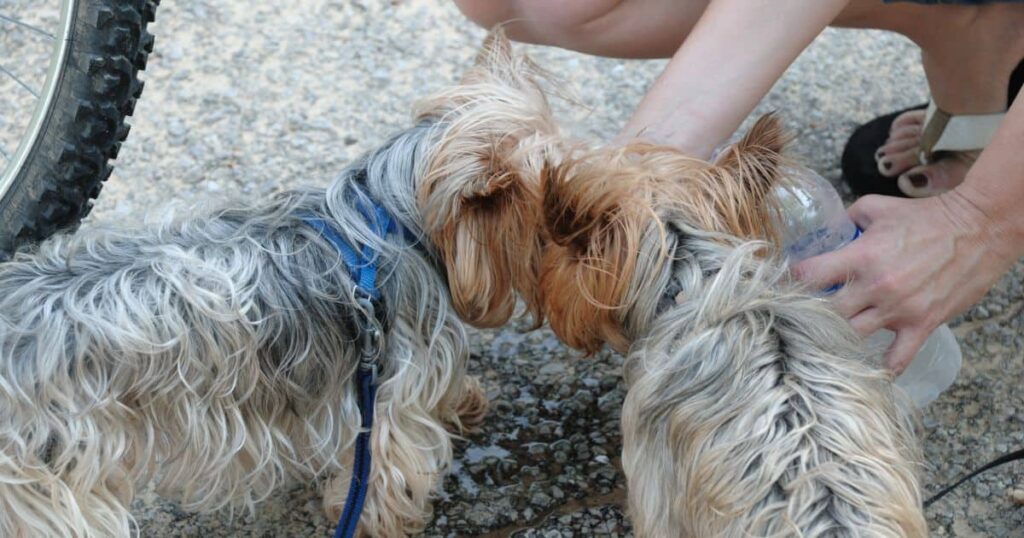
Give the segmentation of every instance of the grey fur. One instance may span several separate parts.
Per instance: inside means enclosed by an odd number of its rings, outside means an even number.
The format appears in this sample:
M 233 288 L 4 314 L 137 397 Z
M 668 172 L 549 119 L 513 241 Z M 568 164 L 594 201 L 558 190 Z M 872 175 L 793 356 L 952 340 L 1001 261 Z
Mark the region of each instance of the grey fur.
M 623 320 L 632 341 L 625 370 L 629 388 L 623 412 L 624 446 L 623 464 L 630 487 L 629 505 L 639 537 L 773 536 L 828 537 L 926 536 L 915 466 L 920 457 L 910 418 L 900 412 L 898 394 L 887 374 L 871 363 L 860 340 L 826 302 L 789 280 L 783 260 L 763 258 L 768 246 L 693 229 L 681 214 L 662 215 L 668 232 L 663 236 L 652 227 L 646 235 L 632 289 L 635 299 Z M 663 263 L 656 254 L 664 238 L 673 257 Z
M 359 420 L 352 377 L 358 361 L 353 283 L 334 248 L 301 220 L 302 215 L 320 215 L 352 244 L 369 245 L 378 256 L 380 286 L 387 314 L 378 416 L 399 431 L 383 451 L 403 443 L 423 453 L 423 461 L 400 462 L 386 472 L 437 475 L 450 457 L 449 435 L 442 422 L 458 423 L 451 410 L 461 394 L 466 355 L 464 330 L 450 310 L 443 273 L 425 241 L 414 247 L 400 234 L 378 237 L 355 207 L 349 190 L 357 181 L 416 237 L 423 237 L 413 184 L 443 126 L 423 121 L 351 166 L 327 189 L 290 190 L 256 206 L 234 205 L 130 229 L 88 228 L 75 235 L 60 235 L 0 266 L 0 536 L 126 536 L 132 532 L 128 507 L 135 485 L 156 479 L 160 492 L 181 498 L 186 509 L 216 510 L 226 505 L 252 507 L 285 479 L 339 476 L 343 485 Z M 394 528 L 374 521 L 392 518 L 371 491 L 363 528 Z M 390 496 L 426 495 L 392 479 Z M 377 453 L 381 466 L 392 464 L 388 455 Z
M 359 531 L 371 536 L 401 536 L 419 531 L 430 517 L 430 500 L 450 462 L 453 435 L 482 421 L 488 402 L 477 381 L 464 375 L 468 354 L 462 322 L 499 325 L 512 315 L 516 297 L 533 298 L 540 244 L 535 200 L 548 139 L 557 135 L 534 66 L 497 32 L 489 36 L 475 64 L 458 84 L 428 97 L 417 109 L 418 123 L 349 167 L 328 188 L 289 191 L 251 207 L 242 204 L 170 217 L 144 227 L 95 229 L 56 238 L 0 267 L 0 536 L 122 537 L 134 533 L 129 507 L 137 486 L 155 481 L 158 492 L 181 499 L 186 510 L 252 507 L 287 478 L 319 482 L 328 517 L 336 518 L 346 498 L 352 446 L 360 423 L 353 377 L 360 356 L 354 319 L 362 312 L 353 295 L 354 284 L 333 246 L 302 220 L 312 214 L 323 219 L 351 245 L 365 245 L 376 254 L 385 319 L 380 372 L 370 444 L 373 460 Z M 380 204 L 409 232 L 379 237 L 368 224 L 353 193 L 361 189 Z

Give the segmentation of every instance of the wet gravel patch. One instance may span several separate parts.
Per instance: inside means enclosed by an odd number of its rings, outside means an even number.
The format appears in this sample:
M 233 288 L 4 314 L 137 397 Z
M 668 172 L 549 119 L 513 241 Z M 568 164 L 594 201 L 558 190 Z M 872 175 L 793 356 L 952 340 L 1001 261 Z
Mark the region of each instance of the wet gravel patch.
M 568 354 L 548 330 L 523 333 L 513 330 L 496 333 L 477 333 L 471 373 L 479 375 L 491 401 L 491 412 L 481 431 L 468 437 L 445 484 L 445 497 L 436 505 L 439 514 L 426 536 L 471 535 L 485 529 L 530 537 L 526 523 L 551 519 L 561 522 L 572 508 L 621 501 L 624 481 L 619 468 L 620 435 L 619 416 L 625 389 L 621 374 L 622 357 L 605 351 L 585 360 Z M 530 379 L 530 383 L 507 383 L 508 379 Z

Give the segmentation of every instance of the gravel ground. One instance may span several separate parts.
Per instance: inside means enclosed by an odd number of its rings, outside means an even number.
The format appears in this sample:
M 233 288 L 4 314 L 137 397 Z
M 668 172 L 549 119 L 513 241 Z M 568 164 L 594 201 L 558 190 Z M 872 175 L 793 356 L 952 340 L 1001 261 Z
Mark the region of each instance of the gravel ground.
M 447 2 L 413 1 L 265 0 L 260 2 L 192 0 L 164 3 L 152 28 L 158 42 L 146 73 L 147 85 L 113 175 L 91 216 L 92 221 L 134 221 L 167 202 L 189 204 L 213 198 L 252 198 L 302 184 L 325 184 L 349 161 L 408 124 L 410 105 L 417 97 L 454 81 L 471 58 L 484 33 L 468 23 Z M 618 415 L 624 393 L 618 356 L 608 352 L 583 360 L 558 344 L 547 330 L 524 334 L 512 325 L 504 330 L 474 333 L 472 372 L 480 375 L 492 400 L 492 412 L 482 431 L 459 444 L 452 474 L 447 478 L 426 536 L 632 536 L 629 523 L 623 514 L 624 480 L 618 464 L 620 445 Z M 1024 443 L 1024 400 L 1015 388 L 1022 375 L 1023 266 L 1019 265 L 974 308 L 953 324 L 964 350 L 965 366 L 959 382 L 926 412 L 924 436 L 927 461 L 923 482 L 932 491 L 977 464 Z M 874 32 L 828 31 L 803 55 L 758 109 L 779 110 L 798 137 L 794 151 L 825 176 L 838 181 L 838 156 L 852 128 L 875 115 L 922 101 L 927 92 L 913 46 L 901 38 Z M 269 499 L 254 515 L 186 514 L 171 502 L 144 494 L 136 505 L 143 536 L 325 536 L 334 524 L 323 516 L 315 493 L 300 484 Z M 593 138 L 609 137 L 625 119 L 663 63 L 595 59 L 561 51 L 532 48 L 537 60 L 577 88 L 576 103 L 558 111 L 574 133 Z M 1009 499 L 1007 490 L 1024 485 L 1021 468 L 1013 466 L 982 476 L 930 509 L 929 519 L 934 536 L 1023 536 L 1024 511 Z

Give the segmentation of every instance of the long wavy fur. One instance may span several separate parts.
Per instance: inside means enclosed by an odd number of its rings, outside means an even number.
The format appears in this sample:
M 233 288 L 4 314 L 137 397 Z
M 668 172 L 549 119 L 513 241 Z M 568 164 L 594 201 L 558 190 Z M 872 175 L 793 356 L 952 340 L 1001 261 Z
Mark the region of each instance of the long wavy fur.
M 336 518 L 346 495 L 352 447 L 360 422 L 353 376 L 358 362 L 355 286 L 333 247 L 301 219 L 312 214 L 323 218 L 351 244 L 366 245 L 376 254 L 385 311 L 382 365 L 371 441 L 374 463 L 360 529 L 372 536 L 400 536 L 421 529 L 430 513 L 429 499 L 451 458 L 451 434 L 480 422 L 487 402 L 475 380 L 465 377 L 466 337 L 449 299 L 473 324 L 490 325 L 506 321 L 517 289 L 536 312 L 532 287 L 539 251 L 535 218 L 514 242 L 504 242 L 504 223 L 535 214 L 538 178 L 527 165 L 535 126 L 547 129 L 547 109 L 527 71 L 513 75 L 499 63 L 520 63 L 518 55 L 488 53 L 458 89 L 426 102 L 415 125 L 350 166 L 328 188 L 288 191 L 263 202 L 181 214 L 142 227 L 93 229 L 54 238 L 0 266 L 0 536 L 125 537 L 135 532 L 129 506 L 137 486 L 154 481 L 160 493 L 181 499 L 184 509 L 209 511 L 226 507 L 251 509 L 288 478 L 320 481 L 328 516 Z M 434 222 L 456 220 L 451 198 L 431 195 L 443 186 L 448 193 L 471 189 L 479 220 L 467 234 L 486 245 L 457 246 L 439 239 Z M 358 193 L 369 194 L 394 216 L 418 244 L 399 234 L 377 237 L 358 208 Z M 470 306 L 462 305 L 463 268 L 474 263 L 496 283 L 471 288 L 482 295 Z M 482 165 L 454 176 L 450 167 L 468 149 Z M 515 199 L 491 200 L 493 192 L 517 192 Z M 505 127 L 519 120 L 525 127 L 510 133 Z M 508 47 L 500 35 L 488 47 Z M 466 250 L 488 248 L 486 258 Z
M 552 239 L 544 254 L 541 280 L 548 289 L 571 290 L 544 294 L 545 309 L 557 334 L 567 342 L 589 351 L 607 342 L 628 351 L 625 373 L 629 388 L 622 416 L 624 439 L 623 466 L 628 480 L 630 512 L 638 537 L 852 536 L 927 536 L 916 472 L 919 452 L 910 419 L 899 410 L 898 395 L 887 374 L 868 360 L 861 341 L 827 303 L 788 279 L 784 261 L 773 254 L 769 191 L 778 179 L 783 139 L 775 119 L 766 118 L 715 164 L 696 162 L 666 149 L 639 147 L 585 151 L 559 164 L 561 169 L 545 175 L 545 221 Z

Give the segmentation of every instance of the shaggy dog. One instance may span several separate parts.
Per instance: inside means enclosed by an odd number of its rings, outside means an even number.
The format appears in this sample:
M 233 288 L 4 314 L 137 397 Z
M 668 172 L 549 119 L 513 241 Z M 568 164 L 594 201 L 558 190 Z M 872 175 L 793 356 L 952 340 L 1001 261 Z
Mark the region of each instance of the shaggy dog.
M 129 506 L 138 487 L 154 481 L 160 494 L 178 498 L 188 510 L 252 507 L 288 478 L 320 481 L 326 512 L 335 518 L 344 503 L 360 421 L 355 374 L 365 346 L 360 319 L 382 327 L 374 425 L 369 439 L 373 462 L 360 528 L 369 536 L 399 536 L 420 530 L 430 514 L 429 500 L 452 457 L 452 434 L 481 421 L 487 402 L 476 381 L 464 376 L 468 353 L 462 321 L 485 328 L 502 324 L 513 314 L 518 296 L 537 315 L 539 176 L 547 139 L 555 130 L 532 63 L 513 54 L 502 37 L 494 35 L 461 83 L 424 101 L 412 126 L 353 164 L 327 188 L 291 190 L 262 203 L 232 206 L 136 228 L 91 229 L 54 238 L 0 266 L 0 537 L 127 537 L 135 531 Z M 329 234 L 370 255 L 377 268 L 377 315 L 370 315 Z M 377 205 L 397 224 L 393 232 L 380 232 L 378 218 L 365 209 Z M 327 225 L 325 230 L 307 224 L 311 217 Z
M 606 343 L 628 354 L 624 372 L 629 387 L 622 416 L 629 510 L 638 536 L 695 538 L 765 536 L 836 537 L 921 537 L 927 534 L 915 468 L 919 455 L 911 421 L 901 413 L 890 377 L 868 360 L 861 341 L 826 302 L 788 279 L 785 263 L 772 246 L 772 189 L 778 180 L 783 139 L 776 121 L 769 117 L 758 122 L 744 139 L 711 164 L 686 157 L 670 149 L 639 144 L 618 148 L 579 149 L 546 171 L 544 182 L 544 218 L 551 237 L 543 255 L 541 281 L 545 312 L 555 332 L 569 345 L 591 352 Z

